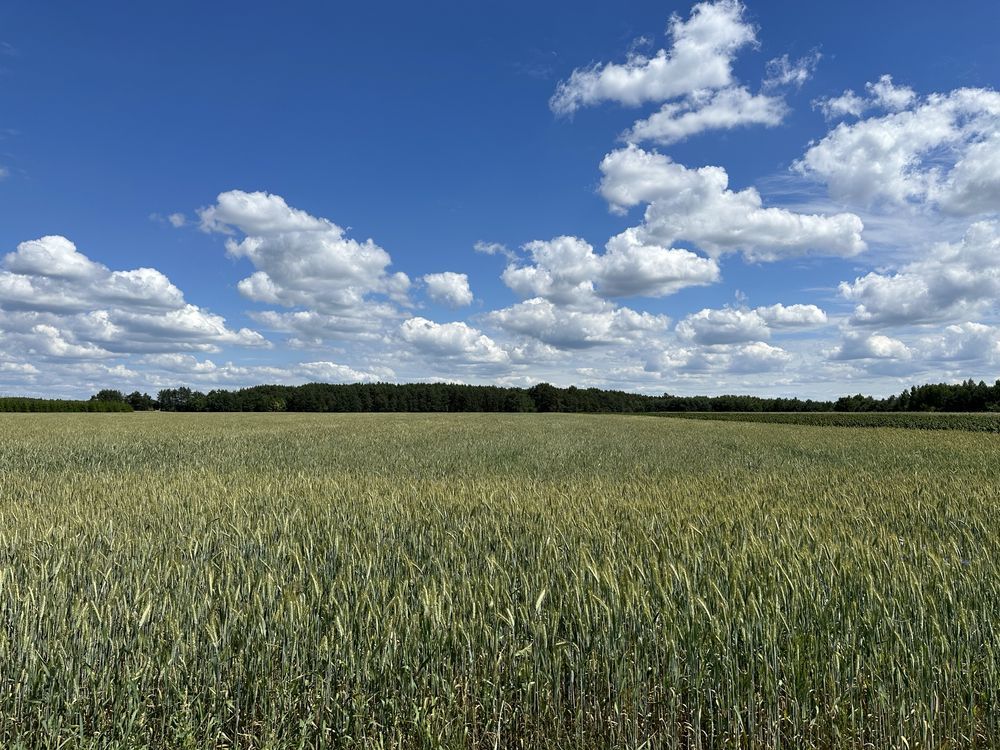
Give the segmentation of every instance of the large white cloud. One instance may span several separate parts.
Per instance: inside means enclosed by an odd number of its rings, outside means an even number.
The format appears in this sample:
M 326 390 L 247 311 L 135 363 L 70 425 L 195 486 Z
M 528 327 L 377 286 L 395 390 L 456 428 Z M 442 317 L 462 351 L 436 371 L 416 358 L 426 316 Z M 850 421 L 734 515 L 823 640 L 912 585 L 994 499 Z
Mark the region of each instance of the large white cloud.
M 800 173 L 825 183 L 835 199 L 862 206 L 895 207 L 910 205 L 929 206 L 952 215 L 967 215 L 1000 212 L 1000 93 L 989 89 L 965 88 L 920 98 L 909 88 L 895 86 L 887 75 L 869 87 L 870 99 L 863 100 L 850 92 L 821 104 L 830 115 L 859 114 L 870 107 L 881 110 L 878 114 L 856 122 L 842 122 L 809 149 L 795 167 Z
M 780 304 L 752 309 L 728 308 L 713 309 L 707 308 L 687 316 L 677 325 L 676 330 L 680 339 L 705 345 L 729 344 L 762 341 L 770 338 L 773 330 L 787 330 L 811 328 L 825 324 L 827 319 L 826 313 L 815 305 L 799 304 L 787 306 Z
M 601 256 L 601 270 L 596 280 L 598 291 L 609 297 L 633 297 L 638 296 L 659 297 L 669 295 L 687 287 L 708 285 L 719 281 L 721 271 L 715 259 L 702 257 L 686 249 L 667 248 L 656 244 L 643 241 L 638 232 L 629 229 L 610 239 L 607 245 L 607 252 Z
M 833 351 L 832 358 L 838 360 L 908 360 L 912 358 L 913 352 L 903 341 L 881 334 L 870 334 L 859 332 L 847 332 L 844 337 L 842 343 Z
M 230 233 L 234 227 L 249 236 L 282 235 L 291 232 L 316 232 L 325 233 L 332 230 L 339 234 L 343 234 L 329 220 L 313 217 L 304 211 L 290 207 L 281 196 L 260 192 L 248 193 L 237 189 L 219 194 L 216 205 L 198 210 L 202 228 L 207 231 Z
M 91 279 L 105 275 L 107 269 L 78 252 L 75 245 L 63 236 L 46 236 L 38 239 L 20 243 L 16 252 L 8 253 L 4 258 L 3 265 L 10 272 L 27 277 L 39 277 L 61 279 Z
M 430 356 L 461 360 L 472 363 L 506 363 L 509 359 L 507 352 L 492 339 L 476 329 L 462 322 L 437 323 L 422 317 L 415 317 L 404 321 L 400 327 L 400 337 L 419 352 Z
M 770 330 L 763 318 L 754 311 L 728 308 L 721 309 L 704 309 L 688 316 L 677 325 L 677 334 L 681 339 L 704 344 L 725 344 L 764 340 L 770 337 Z
M 564 236 L 547 241 L 534 241 L 524 246 L 532 262 L 528 264 L 509 263 L 502 276 L 504 282 L 524 300 L 509 307 L 494 311 L 485 317 L 488 321 L 510 335 L 529 337 L 548 346 L 564 350 L 628 344 L 661 334 L 669 323 L 669 318 L 621 306 L 605 298 L 633 296 L 664 296 L 686 287 L 712 283 L 718 279 L 719 271 L 716 262 L 688 251 L 641 244 L 630 231 L 610 240 L 606 252 L 598 255 L 589 243 L 579 238 Z
M 728 352 L 729 357 L 728 368 L 729 372 L 740 373 L 769 372 L 784 369 L 793 359 L 792 355 L 782 348 L 762 342 L 752 342 L 734 348 Z
M 731 87 L 714 92 L 690 97 L 680 102 L 666 104 L 656 113 L 635 123 L 625 136 L 631 142 L 653 141 L 663 144 L 672 144 L 706 130 L 729 129 L 741 126 L 758 125 L 772 127 L 781 123 L 788 111 L 788 107 L 782 97 L 762 93 L 754 94 L 744 87 Z
M 662 103 L 659 111 L 637 122 L 622 136 L 630 142 L 650 141 L 671 144 L 702 132 L 752 125 L 775 126 L 784 119 L 789 109 L 777 89 L 801 86 L 810 76 L 820 57 L 817 53 L 792 63 L 786 55 L 769 61 L 761 92 L 754 93 L 736 81 L 732 69 L 734 57 L 740 49 L 755 43 L 755 29 L 745 18 L 745 8 L 736 0 L 696 3 L 687 21 L 673 15 L 669 27 L 671 49 L 661 49 L 652 57 L 633 52 L 623 64 L 607 63 L 575 70 L 568 80 L 561 82 L 550 101 L 551 110 L 560 115 L 571 114 L 581 107 L 612 101 L 628 106 L 637 106 L 647 102 Z
M 161 273 L 151 267 L 116 272 L 80 253 L 71 241 L 60 236 L 48 236 L 25 242 L 3 258 L 0 274 L 0 325 L 7 347 L 36 356 L 58 359 L 99 359 L 138 352 L 195 350 L 212 351 L 226 345 L 259 346 L 268 344 L 258 332 L 248 329 L 232 330 L 222 317 L 185 301 L 182 292 Z
M 717 377 L 732 374 L 764 373 L 782 370 L 793 361 L 793 356 L 783 348 L 759 341 L 746 343 L 697 346 L 683 346 L 655 351 L 646 361 L 645 370 L 663 375 L 690 374 L 711 374 Z
M 634 106 L 651 101 L 660 102 L 701 90 L 723 88 L 733 83 L 732 62 L 735 54 L 740 48 L 755 42 L 755 29 L 745 20 L 743 5 L 735 0 L 720 0 L 695 4 L 687 21 L 675 15 L 670 20 L 669 33 L 672 43 L 670 50 L 662 49 L 651 57 L 633 53 L 625 63 L 608 63 L 574 71 L 568 80 L 560 83 L 550 102 L 551 109 L 558 114 L 569 114 L 581 107 L 608 101 Z
M 739 251 L 750 260 L 769 261 L 809 254 L 851 257 L 867 247 L 861 236 L 863 225 L 860 217 L 849 213 L 829 215 L 799 213 L 779 207 L 764 207 L 760 194 L 753 187 L 738 191 L 729 190 L 727 171 L 717 166 L 690 169 L 674 162 L 668 156 L 631 145 L 606 155 L 601 164 L 602 178 L 600 190 L 614 210 L 621 212 L 640 204 L 646 204 L 643 223 L 634 230 L 640 242 L 670 247 L 678 241 L 691 242 L 712 256 Z
M 961 365 L 979 362 L 995 364 L 1000 360 L 1000 330 L 995 326 L 972 322 L 964 322 L 947 326 L 940 332 L 922 337 L 917 344 L 924 359 L 934 363 L 945 363 L 952 362 Z
M 942 243 L 932 248 L 925 257 L 904 266 L 894 273 L 871 273 L 840 285 L 841 294 L 848 300 L 856 303 L 852 323 L 868 325 L 906 325 L 958 319 L 980 314 L 995 305 L 1000 293 L 1000 227 L 994 222 L 976 222 L 959 243 Z
M 778 303 L 773 305 L 756 308 L 755 312 L 773 329 L 791 329 L 824 325 L 827 321 L 827 316 L 825 312 L 814 304 L 798 304 L 786 305 Z
M 443 272 L 423 275 L 422 279 L 426 285 L 428 295 L 432 300 L 456 307 L 471 305 L 474 297 L 469 284 L 469 279 L 466 274 L 451 272 Z
M 557 304 L 566 305 L 592 304 L 595 299 L 594 280 L 600 271 L 601 262 L 590 244 L 576 237 L 562 236 L 549 241 L 533 241 L 524 246 L 534 262 L 527 265 L 509 264 L 502 275 L 503 282 L 522 298 L 542 297 Z
M 532 337 L 548 345 L 562 349 L 582 349 L 596 346 L 633 343 L 647 337 L 654 337 L 664 332 L 670 322 L 668 317 L 634 310 L 605 302 L 578 309 L 557 305 L 548 299 L 536 297 L 490 313 L 487 317 L 490 322 L 509 333 Z
M 529 264 L 510 263 L 502 275 L 505 284 L 523 298 L 540 297 L 561 305 L 597 305 L 597 295 L 612 297 L 646 296 L 653 297 L 668 295 L 686 287 L 710 284 L 719 280 L 719 268 L 714 260 L 701 257 L 687 250 L 667 248 L 641 242 L 634 232 L 629 231 L 610 239 L 605 253 L 597 255 L 589 243 L 576 237 L 564 236 L 547 241 L 532 241 L 524 246 L 533 262 Z
M 238 284 L 239 291 L 249 299 L 286 308 L 297 308 L 327 320 L 324 337 L 348 336 L 358 318 L 373 320 L 396 316 L 396 309 L 385 300 L 405 301 L 410 282 L 405 273 L 389 273 L 390 255 L 370 239 L 360 242 L 346 236 L 343 229 L 330 221 L 288 206 L 283 197 L 263 192 L 249 193 L 237 190 L 220 194 L 215 205 L 199 211 L 202 228 L 207 231 L 243 234 L 242 240 L 231 236 L 225 245 L 231 257 L 248 259 L 257 270 Z M 283 313 L 273 313 L 275 321 L 284 314 L 286 322 L 295 320 Z
M 112 353 L 90 342 L 77 343 L 71 340 L 72 334 L 67 333 L 53 325 L 39 323 L 30 328 L 30 337 L 23 337 L 27 344 L 27 353 L 33 355 L 41 355 L 54 358 L 79 359 L 96 359 L 114 357 Z
M 305 342 L 318 346 L 331 339 L 344 339 L 377 341 L 385 338 L 386 320 L 399 316 L 397 309 L 390 305 L 369 302 L 360 307 L 329 314 L 308 310 L 286 311 L 267 310 L 251 312 L 251 317 L 265 330 L 293 335 L 300 343 Z

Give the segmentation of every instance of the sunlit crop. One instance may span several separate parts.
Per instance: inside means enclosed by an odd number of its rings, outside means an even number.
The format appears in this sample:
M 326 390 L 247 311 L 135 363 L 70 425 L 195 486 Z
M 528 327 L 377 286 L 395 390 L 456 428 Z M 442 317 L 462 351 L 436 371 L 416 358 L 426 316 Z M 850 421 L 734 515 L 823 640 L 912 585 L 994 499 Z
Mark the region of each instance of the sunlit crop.
M 857 430 L 614 416 L 526 415 L 145 415 L 5 415 L 0 418 L 0 746 L 7 748 L 295 748 L 304 747 L 735 748 L 994 747 L 1000 745 L 1000 441 L 989 433 Z

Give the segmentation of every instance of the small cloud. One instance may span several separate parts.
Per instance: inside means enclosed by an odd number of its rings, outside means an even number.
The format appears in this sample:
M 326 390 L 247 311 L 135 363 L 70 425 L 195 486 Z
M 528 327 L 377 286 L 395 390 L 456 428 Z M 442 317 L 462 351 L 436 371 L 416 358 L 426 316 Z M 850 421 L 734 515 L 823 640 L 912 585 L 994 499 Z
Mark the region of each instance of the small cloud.
M 472 303 L 474 297 L 469 285 L 468 275 L 451 272 L 444 272 L 424 275 L 422 279 L 426 285 L 428 295 L 432 300 L 454 307 L 466 306 Z
M 188 223 L 187 217 L 182 213 L 176 212 L 165 216 L 155 212 L 148 215 L 150 220 L 160 224 L 168 224 L 175 228 L 185 227 Z
M 510 260 L 516 259 L 516 253 L 511 250 L 504 244 L 495 242 L 488 242 L 480 240 L 475 243 L 473 247 L 475 252 L 487 255 L 501 255 Z
M 649 36 L 645 35 L 641 35 L 633 39 L 628 48 L 628 53 L 630 56 L 641 52 L 642 50 L 650 48 L 653 46 L 654 40 Z
M 19 55 L 18 50 L 14 46 L 7 42 L 0 42 L 0 55 L 11 57 L 15 57 Z
M 0 166 L 0 180 L 2 180 L 6 179 L 9 175 L 9 171 L 6 167 L 2 166 Z
M 868 94 L 867 98 L 859 96 L 853 90 L 847 89 L 838 97 L 821 98 L 813 101 L 813 108 L 821 110 L 827 120 L 839 119 L 848 116 L 859 117 L 869 109 L 880 109 L 891 113 L 903 111 L 912 107 L 918 100 L 916 92 L 909 86 L 895 84 L 891 75 L 884 74 L 875 82 L 868 82 L 865 87 Z
M 819 109 L 827 120 L 833 120 L 848 116 L 859 117 L 869 106 L 868 101 L 857 95 L 853 90 L 847 89 L 840 96 L 820 98 L 812 102 L 813 109 Z
M 768 89 L 787 86 L 793 87 L 797 89 L 810 79 L 822 56 L 819 50 L 815 50 L 808 55 L 799 59 L 793 63 L 787 54 L 769 61 L 766 66 L 767 76 L 762 83 L 764 88 Z
M 675 98 L 731 87 L 734 83 L 732 65 L 737 51 L 757 42 L 755 28 L 746 18 L 744 6 L 737 0 L 723 0 L 717 3 L 705 2 L 695 4 L 686 20 L 675 14 L 670 19 L 667 33 L 669 45 L 652 54 L 640 54 L 634 46 L 623 63 L 600 63 L 575 69 L 568 78 L 559 84 L 549 102 L 551 111 L 559 116 L 569 116 L 581 108 L 613 101 L 626 106 L 636 106 L 648 102 L 665 102 Z

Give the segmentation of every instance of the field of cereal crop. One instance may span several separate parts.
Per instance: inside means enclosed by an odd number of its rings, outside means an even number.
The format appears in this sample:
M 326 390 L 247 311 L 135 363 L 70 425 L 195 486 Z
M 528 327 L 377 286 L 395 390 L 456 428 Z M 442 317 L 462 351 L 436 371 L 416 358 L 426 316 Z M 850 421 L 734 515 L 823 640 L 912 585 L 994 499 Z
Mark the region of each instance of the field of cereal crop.
M 978 432 L 1000 432 L 1000 414 L 994 413 L 884 412 L 658 412 L 656 416 L 701 420 L 766 423 L 817 426 L 852 427 L 891 427 L 907 429 L 945 430 L 960 430 Z
M 0 415 L 0 746 L 7 748 L 281 748 L 288 747 L 459 748 L 1000 747 L 1000 439 L 987 433 L 887 429 L 833 430 L 820 427 L 618 416 L 534 415 L 190 415 Z

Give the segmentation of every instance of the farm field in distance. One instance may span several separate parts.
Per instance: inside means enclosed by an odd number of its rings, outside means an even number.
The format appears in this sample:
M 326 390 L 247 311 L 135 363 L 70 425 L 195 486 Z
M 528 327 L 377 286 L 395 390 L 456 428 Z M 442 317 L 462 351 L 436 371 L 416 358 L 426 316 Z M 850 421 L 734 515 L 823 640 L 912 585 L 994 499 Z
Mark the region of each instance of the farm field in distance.
M 656 416 L 698 420 L 768 423 L 816 426 L 885 428 L 890 427 L 910 429 L 943 430 L 960 430 L 978 432 L 1000 432 L 1000 413 L 986 413 L 894 412 L 825 412 L 658 412 Z
M 958 430 L 842 429 L 795 425 L 608 415 L 460 414 L 134 414 L 0 414 L 0 746 L 7 748 L 391 748 L 871 748 L 1000 746 L 1000 442 L 995 435 Z

